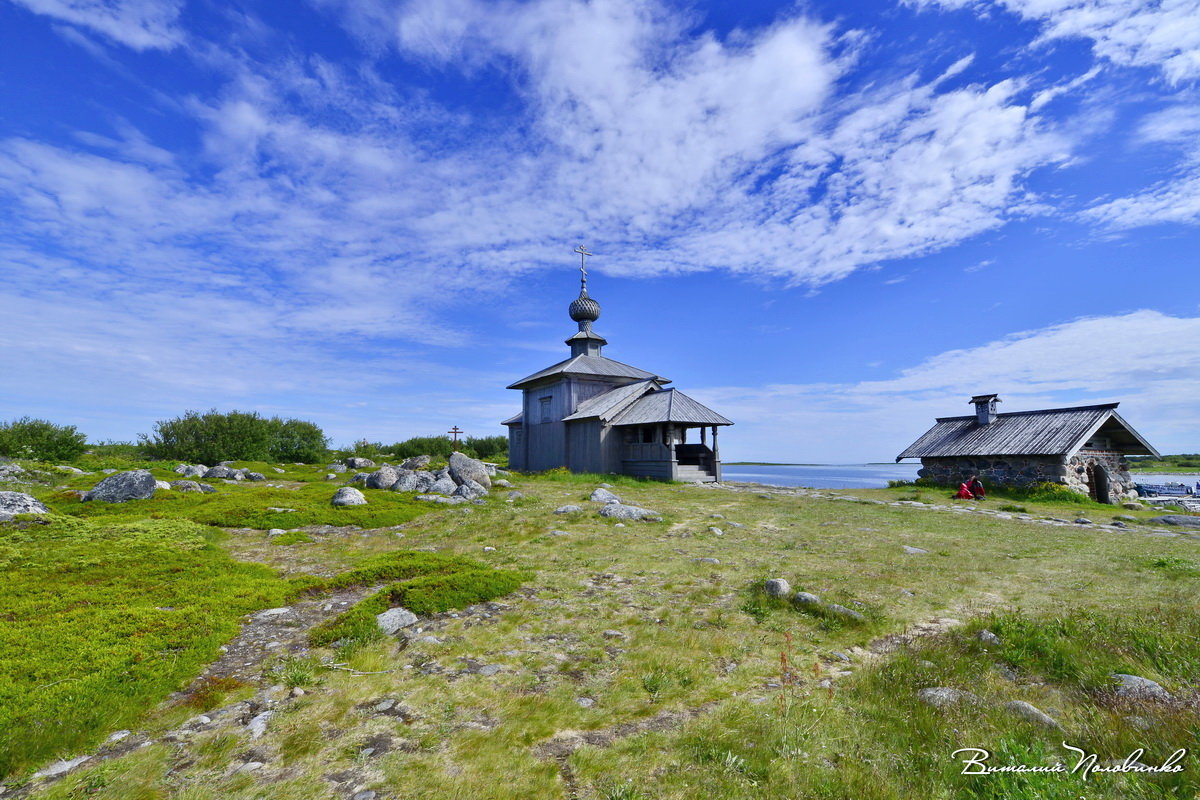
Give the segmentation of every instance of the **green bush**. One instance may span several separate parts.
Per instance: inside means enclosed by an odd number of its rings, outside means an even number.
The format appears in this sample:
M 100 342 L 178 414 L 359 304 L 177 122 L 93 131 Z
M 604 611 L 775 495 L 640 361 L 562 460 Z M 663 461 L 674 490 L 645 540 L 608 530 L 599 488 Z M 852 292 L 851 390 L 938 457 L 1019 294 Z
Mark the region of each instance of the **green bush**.
M 154 437 L 142 436 L 142 448 L 150 457 L 210 464 L 225 460 L 260 461 L 293 461 L 314 462 L 324 460 L 328 441 L 319 427 L 313 423 L 294 419 L 264 418 L 253 412 L 233 411 L 222 413 L 213 409 L 204 414 L 189 410 L 182 417 L 156 422 Z
M 404 459 L 422 455 L 429 455 L 435 457 L 448 458 L 453 451 L 453 445 L 450 439 L 445 436 L 424 436 L 411 438 L 393 445 L 387 449 L 398 459 Z
M 45 461 L 69 461 L 79 456 L 86 449 L 86 437 L 73 426 L 57 425 L 48 421 L 26 417 L 0 425 L 0 455 L 15 458 L 21 458 Z
M 479 459 L 492 460 L 497 456 L 506 455 L 508 451 L 508 438 L 504 434 L 484 437 L 467 437 L 465 441 L 466 448 L 474 452 Z

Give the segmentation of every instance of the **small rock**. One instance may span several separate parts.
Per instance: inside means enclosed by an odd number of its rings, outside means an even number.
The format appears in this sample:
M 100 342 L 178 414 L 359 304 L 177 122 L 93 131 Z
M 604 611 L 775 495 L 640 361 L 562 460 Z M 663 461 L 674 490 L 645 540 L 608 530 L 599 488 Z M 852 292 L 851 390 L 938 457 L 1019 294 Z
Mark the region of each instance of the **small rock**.
M 1001 645 L 1001 639 L 995 634 L 989 630 L 985 629 L 982 629 L 976 633 L 975 638 L 986 646 L 997 646 Z
M 724 531 L 717 527 L 711 526 L 706 530 L 710 533 L 716 536 L 720 537 L 724 535 Z
M 720 563 L 719 559 L 710 557 L 704 557 L 700 558 L 692 559 L 697 563 L 712 565 L 719 565 Z
M 350 506 L 367 505 L 367 500 L 361 491 L 352 487 L 341 487 L 334 495 L 331 502 L 335 506 Z
M 267 535 L 271 537 L 282 535 L 286 533 L 287 531 L 283 529 L 274 528 L 268 530 Z
M 1164 524 L 1173 526 L 1190 527 L 1200 527 L 1200 516 L 1195 516 L 1173 514 L 1159 516 L 1151 519 L 1150 522 L 1157 524 Z
M 555 509 L 554 514 L 563 514 L 574 513 L 582 511 L 582 509 L 579 505 L 568 504 Z
M 419 455 L 405 460 L 400 466 L 401 470 L 413 471 L 420 470 L 428 465 L 432 459 L 430 455 Z
M 567 536 L 571 535 L 570 532 L 561 530 L 552 530 L 550 535 L 559 536 Z
M 478 670 L 479 674 L 489 677 L 496 675 L 501 671 L 501 665 L 485 665 Z
M 492 482 L 494 488 L 512 488 L 513 484 L 507 480 L 503 479 L 497 479 Z
M 187 480 L 177 480 L 170 483 L 171 488 L 176 491 L 185 492 L 201 492 L 201 485 L 195 481 Z
M 605 488 L 598 488 L 591 494 L 589 499 L 593 502 L 606 503 L 620 503 L 621 499 L 616 494 Z
M 1058 722 L 1044 712 L 1029 703 L 1025 701 L 1012 701 L 1005 704 L 1005 709 L 1031 722 L 1047 727 L 1057 729 L 1061 727 Z
M 239 771 L 244 772 L 251 772 L 259 770 L 265 766 L 263 762 L 253 761 L 243 763 L 239 768 Z
M 34 773 L 32 777 L 34 779 L 49 777 L 56 777 L 65 774 L 81 764 L 91 759 L 90 755 L 84 755 L 73 759 L 57 761 L 40 771 Z
M 208 479 L 234 479 L 238 473 L 227 466 L 222 465 L 218 465 L 208 469 L 201 477 Z
M 492 546 L 485 546 L 482 548 L 483 552 L 495 552 L 496 548 Z
M 599 512 L 600 516 L 622 520 L 641 520 L 649 522 L 661 521 L 661 516 L 656 512 L 649 509 L 628 505 L 617 502 L 604 505 Z
M 355 793 L 350 800 L 376 800 L 376 792 L 371 790 L 366 790 Z
M 936 708 L 948 708 L 965 702 L 978 703 L 980 699 L 972 693 L 948 687 L 933 687 L 919 690 L 917 696 L 920 701 Z
M 386 635 L 392 635 L 404 628 L 415 624 L 418 620 L 417 616 L 410 611 L 402 607 L 394 607 L 376 616 L 377 624 L 381 631 Z
M 793 598 L 794 602 L 800 605 L 807 606 L 821 606 L 822 604 L 820 598 L 814 594 L 803 591 L 798 591 Z
M 193 465 L 179 464 L 173 471 L 184 478 L 195 477 L 204 477 L 208 469 L 205 465 Z
M 828 610 L 840 616 L 857 621 L 863 621 L 866 619 L 864 615 L 857 611 L 838 604 L 829 604 L 827 607 Z
M 906 545 L 902 545 L 904 553 L 911 555 L 920 555 L 930 553 L 927 550 L 917 547 Z
M 155 480 L 156 489 L 163 490 L 171 490 L 172 487 L 170 483 L 160 480 Z
M 581 697 L 576 699 L 576 703 L 583 708 L 591 708 L 595 703 L 594 699 L 585 697 Z
M 282 474 L 286 472 L 286 470 L 278 467 L 272 467 L 273 471 L 277 473 Z
M 1140 503 L 1134 502 L 1126 502 L 1122 503 L 1122 507 L 1128 510 L 1139 510 L 1143 507 Z
M 274 712 L 270 711 L 264 711 L 251 719 L 247 726 L 251 735 L 251 739 L 256 739 L 260 738 L 265 734 L 268 723 Z
M 369 459 L 360 457 L 352 457 L 345 459 L 344 463 L 347 468 L 358 470 L 362 469 L 371 468 L 376 466 L 375 462 Z
M 112 744 L 120 742 L 132 734 L 132 731 L 128 730 L 119 730 L 109 736 L 106 741 L 107 744 Z
M 1083 517 L 1079 517 L 1074 520 L 1074 524 L 1087 525 L 1093 524 L 1091 520 Z
M 1126 674 L 1116 673 L 1112 676 L 1116 683 L 1115 694 L 1120 697 L 1129 699 L 1157 701 L 1169 701 L 1172 697 L 1166 690 L 1154 681 L 1142 677 Z
M 784 597 L 791 593 L 790 583 L 785 579 L 777 578 L 766 580 L 764 587 L 766 594 L 772 597 Z
M 255 472 L 251 472 L 247 471 L 244 474 L 246 480 L 251 481 L 266 481 L 266 476 L 261 473 Z
M 327 473 L 325 476 L 325 480 L 334 480 L 338 477 L 336 473 Z
M 626 634 L 620 631 L 612 629 L 603 631 L 602 636 L 606 639 L 620 639 L 622 640 L 626 638 Z
M 506 498 L 507 502 L 512 502 L 524 498 L 524 494 L 519 491 L 515 490 L 508 492 Z
M 327 466 L 327 471 L 333 473 L 342 474 L 348 471 L 347 465 L 341 463 L 331 464 L 332 465 Z

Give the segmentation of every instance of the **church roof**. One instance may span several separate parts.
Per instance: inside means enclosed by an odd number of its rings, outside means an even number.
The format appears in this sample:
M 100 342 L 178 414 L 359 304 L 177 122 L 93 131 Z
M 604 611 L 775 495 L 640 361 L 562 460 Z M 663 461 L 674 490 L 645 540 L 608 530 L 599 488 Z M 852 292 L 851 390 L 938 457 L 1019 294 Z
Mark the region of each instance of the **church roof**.
M 648 392 L 631 404 L 613 420 L 613 425 L 637 425 L 669 422 L 678 423 L 712 425 L 733 425 L 731 421 L 675 389 Z
M 994 421 L 981 425 L 974 416 L 938 418 L 936 424 L 895 459 L 973 456 L 1035 455 L 1056 456 L 1071 456 L 1093 435 L 1100 433 L 1113 440 L 1115 448 L 1126 454 L 1158 455 L 1156 450 L 1116 413 L 1117 403 L 1098 405 L 997 414 Z
M 638 380 L 654 380 L 660 383 L 669 383 L 669 380 L 650 372 L 598 355 L 578 355 L 553 365 L 526 377 L 508 386 L 509 389 L 519 389 L 530 383 L 546 378 L 561 374 L 584 375 L 632 378 Z
M 588 399 L 579 404 L 575 412 L 564 418 L 565 422 L 594 418 L 599 418 L 605 422 L 609 422 L 630 404 L 647 391 L 659 388 L 658 384 L 650 379 L 617 387 Z

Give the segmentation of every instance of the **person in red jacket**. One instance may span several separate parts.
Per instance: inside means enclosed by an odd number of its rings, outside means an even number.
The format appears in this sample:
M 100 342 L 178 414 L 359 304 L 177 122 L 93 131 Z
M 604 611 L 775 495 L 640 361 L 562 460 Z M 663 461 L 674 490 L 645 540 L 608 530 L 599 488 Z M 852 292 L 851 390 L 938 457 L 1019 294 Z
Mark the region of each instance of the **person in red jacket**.
M 986 498 L 986 492 L 982 483 L 977 475 L 972 475 L 968 482 L 968 488 L 973 498 L 977 500 L 982 500 Z
M 961 483 L 959 488 L 954 498 L 957 499 L 974 499 L 970 486 L 970 479 Z

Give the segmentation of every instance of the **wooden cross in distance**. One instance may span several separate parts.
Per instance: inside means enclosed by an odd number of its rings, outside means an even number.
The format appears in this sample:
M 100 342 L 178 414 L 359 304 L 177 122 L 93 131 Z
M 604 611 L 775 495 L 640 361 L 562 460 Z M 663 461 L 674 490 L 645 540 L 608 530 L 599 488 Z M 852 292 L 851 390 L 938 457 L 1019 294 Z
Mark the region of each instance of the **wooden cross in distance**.
M 448 431 L 448 434 L 453 436 L 453 450 L 456 451 L 458 450 L 458 436 L 465 431 L 460 430 L 456 424 L 451 431 Z

